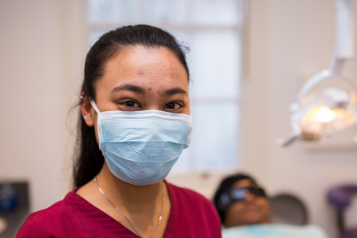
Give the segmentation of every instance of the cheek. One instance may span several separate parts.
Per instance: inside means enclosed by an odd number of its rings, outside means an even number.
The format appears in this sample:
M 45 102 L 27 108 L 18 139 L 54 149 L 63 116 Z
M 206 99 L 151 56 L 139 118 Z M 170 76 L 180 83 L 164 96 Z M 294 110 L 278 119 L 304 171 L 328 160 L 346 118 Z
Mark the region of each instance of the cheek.
M 183 112 L 184 113 L 188 115 L 191 115 L 190 107 L 190 103 L 188 100 L 188 103 L 187 103 L 185 108 Z
M 244 214 L 244 208 L 243 204 L 239 203 L 237 203 L 232 205 L 227 209 L 226 216 L 225 215 L 226 221 L 229 224 L 241 223 L 243 219 L 244 221 L 244 216 L 241 215 Z
M 256 204 L 262 208 L 262 209 L 267 210 L 269 211 L 270 207 L 269 209 L 269 203 L 267 199 L 264 198 L 260 198 L 256 200 Z
M 229 209 L 229 213 L 233 214 L 237 213 L 241 213 L 244 209 L 244 204 L 242 203 L 238 203 L 240 202 L 236 203 L 232 205 L 231 206 Z

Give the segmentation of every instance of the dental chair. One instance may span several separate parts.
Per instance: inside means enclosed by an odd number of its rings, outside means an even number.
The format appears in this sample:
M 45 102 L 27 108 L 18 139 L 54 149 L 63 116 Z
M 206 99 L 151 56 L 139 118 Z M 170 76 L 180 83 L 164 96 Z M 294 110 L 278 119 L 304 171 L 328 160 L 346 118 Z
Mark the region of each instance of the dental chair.
M 352 199 L 353 196 L 357 195 L 357 185 L 343 185 L 341 186 L 335 187 L 329 190 L 327 195 L 328 199 L 328 200 L 337 210 L 337 224 L 340 231 L 340 238 L 357 238 L 357 227 L 352 229 L 346 230 L 344 222 L 344 211 L 351 205 Z
M 222 235 L 223 238 L 326 238 L 328 237 L 322 229 L 317 226 L 308 224 L 308 211 L 303 201 L 299 198 L 291 194 L 284 194 L 286 193 L 276 195 L 270 198 L 272 220 L 272 224 L 260 224 L 229 228 L 224 229 Z
M 287 194 L 279 194 L 274 196 L 270 198 L 272 222 L 278 224 L 283 224 L 301 226 L 308 224 L 308 212 L 306 207 L 302 200 L 295 196 L 291 194 Z

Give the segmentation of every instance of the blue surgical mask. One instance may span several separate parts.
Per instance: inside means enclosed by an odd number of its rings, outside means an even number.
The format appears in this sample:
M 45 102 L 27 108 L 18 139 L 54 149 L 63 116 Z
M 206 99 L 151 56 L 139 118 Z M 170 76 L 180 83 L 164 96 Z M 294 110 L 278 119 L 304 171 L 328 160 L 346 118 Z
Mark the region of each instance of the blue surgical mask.
M 98 114 L 97 124 L 99 141 L 99 147 L 102 152 L 111 171 L 118 178 L 134 185 L 146 185 L 155 183 L 164 179 L 167 175 L 181 154 L 183 149 L 189 147 L 192 128 L 192 121 L 189 115 L 178 113 L 172 113 L 156 110 L 134 111 L 112 111 L 100 112 L 97 107 L 94 101 L 91 100 L 91 104 Z

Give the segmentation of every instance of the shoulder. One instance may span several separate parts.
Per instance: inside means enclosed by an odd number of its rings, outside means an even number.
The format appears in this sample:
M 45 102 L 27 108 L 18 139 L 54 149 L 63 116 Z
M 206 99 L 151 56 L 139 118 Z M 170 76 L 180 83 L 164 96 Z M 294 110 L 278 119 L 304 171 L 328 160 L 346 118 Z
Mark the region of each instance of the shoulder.
M 169 189 L 171 197 L 172 196 L 178 197 L 182 202 L 182 199 L 186 201 L 184 202 L 193 202 L 198 203 L 196 202 L 201 202 L 206 205 L 208 205 L 212 204 L 209 200 L 202 195 L 190 189 L 186 188 L 179 187 L 170 183 L 167 182 L 167 185 Z
M 187 231 L 187 227 L 191 227 L 190 230 L 194 231 L 195 235 L 186 237 L 221 237 L 221 229 L 220 220 L 217 212 L 212 202 L 205 197 L 198 193 L 189 189 L 180 187 L 167 183 L 170 194 L 172 205 L 171 211 L 175 213 L 176 221 L 175 225 L 178 230 Z M 200 229 L 196 228 L 199 227 Z
M 202 215 L 206 216 L 209 215 L 220 223 L 219 217 L 217 212 L 212 202 L 202 195 L 190 189 L 178 187 L 174 185 L 170 184 L 168 185 L 171 186 L 170 192 L 171 196 L 174 196 L 175 203 L 179 206 L 181 206 L 186 209 L 190 209 L 193 211 L 198 212 Z
M 324 230 L 318 226 L 314 225 L 305 225 L 307 226 L 297 227 L 298 230 L 300 227 L 302 235 L 302 236 L 308 238 L 312 237 L 321 238 L 326 238 L 328 237 Z
M 63 227 L 63 221 L 67 220 L 70 221 L 72 216 L 72 209 L 69 205 L 65 200 L 62 200 L 45 209 L 30 214 L 21 227 L 16 236 L 16 238 L 29 237 L 48 237 L 54 234 L 58 234 Z
M 190 189 L 179 187 L 169 183 L 167 183 L 170 193 L 171 199 L 174 199 L 176 205 L 186 210 L 187 211 L 191 211 L 195 214 L 202 216 L 210 217 L 220 225 L 220 222 L 218 214 L 212 202 L 202 195 Z
M 270 226 L 272 230 L 280 231 L 283 234 L 287 234 L 285 235 L 293 237 L 320 238 L 327 238 L 327 236 L 323 230 L 319 227 L 315 225 L 311 225 L 299 226 L 283 224 L 271 224 Z M 269 224 L 265 226 L 269 227 Z
M 294 237 L 299 238 L 297 237 L 310 238 L 327 238 L 327 236 L 322 229 L 316 226 L 312 225 L 303 226 L 299 226 L 280 224 L 262 224 L 258 225 L 255 225 L 227 228 L 223 230 L 223 238 L 244 237 L 257 237 L 273 238 L 271 237 L 277 238 Z

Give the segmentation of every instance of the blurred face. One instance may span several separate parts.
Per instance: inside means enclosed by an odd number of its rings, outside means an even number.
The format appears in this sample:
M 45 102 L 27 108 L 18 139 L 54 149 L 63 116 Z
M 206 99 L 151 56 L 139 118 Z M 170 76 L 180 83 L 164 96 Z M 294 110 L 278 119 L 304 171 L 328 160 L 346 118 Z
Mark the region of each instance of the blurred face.
M 96 94 L 96 103 L 100 112 L 116 110 L 125 111 L 154 110 L 160 110 L 173 113 L 179 113 L 190 114 L 190 109 L 188 93 L 188 77 L 185 69 L 175 55 L 170 51 L 164 47 L 148 48 L 141 46 L 134 46 L 122 49 L 117 55 L 106 63 L 103 77 L 97 81 L 95 86 Z M 89 103 L 81 105 L 83 116 L 87 115 L 86 123 L 89 127 L 94 125 L 97 133 L 96 113 Z
M 239 202 L 234 203 L 227 209 L 225 221 L 227 227 L 241 226 L 255 224 L 270 223 L 270 208 L 269 203 L 267 198 L 263 197 L 259 197 L 255 195 L 249 194 L 245 199 Z M 238 181 L 232 185 L 232 188 L 235 189 L 253 186 L 252 180 L 247 179 L 242 180 Z

